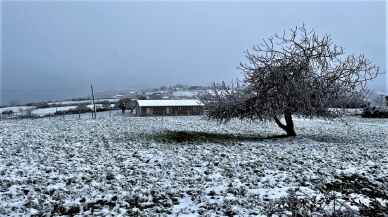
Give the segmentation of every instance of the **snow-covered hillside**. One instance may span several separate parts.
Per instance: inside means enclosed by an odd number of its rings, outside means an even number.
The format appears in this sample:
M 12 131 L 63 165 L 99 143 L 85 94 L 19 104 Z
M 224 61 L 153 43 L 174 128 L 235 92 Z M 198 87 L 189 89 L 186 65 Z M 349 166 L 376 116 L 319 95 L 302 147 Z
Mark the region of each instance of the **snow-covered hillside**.
M 56 215 L 133 216 L 229 216 L 233 215 L 246 216 L 257 216 L 265 214 L 265 209 L 270 201 L 287 195 L 291 188 L 300 195 L 323 196 L 322 185 L 336 182 L 338 177 L 357 175 L 364 177 L 384 192 L 388 192 L 388 121 L 380 119 L 368 120 L 349 116 L 343 121 L 311 120 L 297 119 L 296 124 L 299 135 L 295 138 L 264 139 L 214 143 L 201 142 L 187 143 L 163 143 L 152 140 L 148 135 L 166 130 L 191 131 L 221 133 L 259 134 L 263 136 L 281 134 L 277 127 L 270 123 L 255 123 L 235 121 L 225 125 L 218 125 L 201 117 L 126 117 L 117 112 L 113 115 L 100 113 L 97 120 L 91 120 L 87 115 L 79 119 L 76 115 L 67 117 L 0 121 L 0 216 Z M 369 195 L 358 192 L 352 192 L 348 195 L 338 190 L 335 195 L 343 202 L 345 197 L 355 198 L 368 203 Z M 380 201 L 387 200 L 386 195 L 380 194 Z
M 60 101 L 47 103 L 50 105 L 68 105 L 81 104 L 90 103 L 93 101 L 91 100 L 70 100 L 66 101 Z M 105 101 L 109 102 L 114 103 L 119 101 L 119 99 L 109 98 L 105 98 L 107 99 L 97 99 L 96 98 L 95 103 L 100 103 Z
M 78 107 L 76 106 L 64 106 L 62 107 L 56 107 L 44 108 L 40 108 L 32 110 L 32 114 L 39 116 L 43 116 L 53 114 L 58 111 L 67 111 L 72 109 L 76 109 Z
M 36 108 L 35 106 L 10 106 L 12 107 L 8 107 L 0 108 L 0 113 L 1 113 L 5 111 L 12 111 L 14 113 L 22 113 L 28 110 L 32 110 Z

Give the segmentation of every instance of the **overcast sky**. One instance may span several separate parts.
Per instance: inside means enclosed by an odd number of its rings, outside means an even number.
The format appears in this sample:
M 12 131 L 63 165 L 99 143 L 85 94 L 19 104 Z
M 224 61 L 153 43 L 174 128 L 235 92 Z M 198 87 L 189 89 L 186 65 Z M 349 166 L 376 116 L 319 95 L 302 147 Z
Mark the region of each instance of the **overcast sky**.
M 294 26 L 304 23 L 320 32 L 329 33 L 335 41 L 350 53 L 364 53 L 385 71 L 385 33 L 385 2 L 310 2 L 305 1 L 295 2 L 204 2 L 106 2 L 7 2 L 3 1 L 2 6 L 2 103 L 34 101 L 38 100 L 84 96 L 89 93 L 89 85 L 92 81 L 98 91 L 107 90 L 154 87 L 179 83 L 200 85 L 222 80 L 229 81 L 242 75 L 236 68 L 243 59 L 243 52 L 261 39 Z M 369 86 L 383 92 L 385 82 L 383 76 Z

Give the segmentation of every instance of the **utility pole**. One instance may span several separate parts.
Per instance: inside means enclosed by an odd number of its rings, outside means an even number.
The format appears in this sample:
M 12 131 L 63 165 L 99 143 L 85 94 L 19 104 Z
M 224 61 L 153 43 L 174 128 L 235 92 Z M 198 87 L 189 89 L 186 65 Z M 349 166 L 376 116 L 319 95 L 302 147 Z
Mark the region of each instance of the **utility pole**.
M 93 119 L 96 119 L 96 109 L 95 102 L 94 91 L 92 83 L 91 85 L 91 91 L 92 99 L 93 107 L 93 111 L 92 115 Z

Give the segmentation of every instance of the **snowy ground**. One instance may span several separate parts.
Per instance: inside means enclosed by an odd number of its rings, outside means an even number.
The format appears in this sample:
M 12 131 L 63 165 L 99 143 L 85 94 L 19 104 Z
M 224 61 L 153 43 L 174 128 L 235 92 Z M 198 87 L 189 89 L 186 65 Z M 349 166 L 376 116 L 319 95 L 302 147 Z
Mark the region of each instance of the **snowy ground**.
M 72 109 L 76 109 L 78 107 L 76 106 L 64 106 L 62 107 L 56 107 L 44 108 L 40 108 L 32 110 L 32 114 L 39 116 L 43 116 L 53 114 L 58 111 L 67 111 Z
M 185 143 L 179 144 L 154 142 L 144 135 L 165 130 L 194 131 L 222 133 L 232 133 L 270 135 L 283 133 L 270 123 L 254 123 L 234 121 L 226 125 L 218 125 L 201 117 L 125 117 L 116 113 L 112 115 L 98 113 L 98 120 L 91 120 L 87 115 L 80 119 L 74 116 L 51 118 L 0 121 L 0 216 L 52 215 L 137 216 L 256 216 L 264 214 L 264 208 L 270 201 L 287 195 L 287 191 L 291 189 L 308 196 L 322 195 L 322 186 L 326 183 L 334 183 L 337 176 L 361 175 L 382 190 L 381 201 L 388 195 L 388 121 L 381 119 L 364 119 L 349 117 L 342 121 L 311 120 L 297 119 L 296 124 L 299 136 L 291 138 L 223 143 Z M 346 195 L 342 192 L 337 192 L 338 197 L 353 197 L 368 202 L 368 196 L 355 192 Z
M 17 113 L 21 111 L 32 109 L 36 108 L 34 107 L 36 106 L 10 106 L 12 107 L 8 107 L 0 108 L 0 113 L 1 113 L 5 111 L 11 111 L 15 113 Z
M 59 111 L 68 111 L 73 110 L 77 108 L 77 106 L 60 106 L 62 107 L 58 107 L 40 108 L 32 110 L 32 114 L 40 117 L 44 117 L 50 115 L 52 115 Z M 96 108 L 103 108 L 103 104 L 95 104 Z M 94 108 L 93 104 L 91 104 L 87 105 L 88 108 L 92 109 Z M 113 107 L 116 105 L 112 104 L 110 106 L 111 108 L 115 108 Z
M 36 106 L 13 106 L 0 108 L 0 119 L 2 119 L 2 115 L 1 113 L 5 111 L 12 111 L 14 116 L 19 117 L 17 116 L 27 115 L 28 112 L 30 112 L 34 115 L 39 116 L 37 117 L 42 117 L 55 114 L 55 112 L 60 111 L 68 111 L 76 108 L 79 104 L 90 103 L 91 103 L 91 100 L 80 100 L 76 101 L 63 101 L 51 102 L 47 104 L 51 106 L 58 105 L 54 107 L 42 108 L 36 108 Z M 110 108 L 114 108 L 115 104 L 113 104 L 120 100 L 118 99 L 107 98 L 105 99 L 96 99 L 95 102 L 96 108 L 102 108 L 103 104 L 100 103 L 102 102 L 111 102 Z M 93 104 L 89 104 L 86 106 L 91 109 L 93 108 Z M 7 117 L 6 114 L 5 117 Z
M 71 105 L 78 104 L 91 103 L 92 100 L 88 99 L 90 100 L 77 100 L 63 101 L 51 102 L 47 104 L 51 105 Z M 96 98 L 95 103 L 99 103 L 104 101 L 108 101 L 109 102 L 114 103 L 119 101 L 119 99 L 109 98 L 105 98 L 107 99 L 97 99 Z

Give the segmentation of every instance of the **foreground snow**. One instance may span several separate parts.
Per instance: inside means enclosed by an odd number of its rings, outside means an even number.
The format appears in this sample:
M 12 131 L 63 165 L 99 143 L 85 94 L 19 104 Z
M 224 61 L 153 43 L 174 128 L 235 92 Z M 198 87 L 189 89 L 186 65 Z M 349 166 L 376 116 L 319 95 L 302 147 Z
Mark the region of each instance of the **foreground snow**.
M 286 196 L 289 190 L 293 189 L 303 195 L 322 195 L 320 189 L 324 183 L 334 182 L 338 175 L 361 174 L 387 191 L 387 183 L 379 180 L 388 180 L 388 121 L 380 119 L 370 120 L 355 118 L 347 118 L 343 121 L 309 120 L 297 119 L 296 124 L 299 137 L 293 138 L 226 143 L 166 144 L 152 141 L 145 135 L 166 130 L 192 131 L 270 135 L 283 133 L 270 123 L 254 123 L 234 121 L 226 125 L 219 125 L 199 117 L 171 117 L 139 118 L 122 116 L 117 113 L 111 116 L 107 113 L 92 121 L 87 115 L 80 119 L 75 116 L 67 116 L 64 120 L 60 118 L 29 120 L 17 120 L 1 121 L 0 148 L 0 216 L 51 215 L 62 215 L 129 216 L 221 216 L 226 215 L 255 216 L 264 214 L 264 208 L 270 201 Z M 353 194 L 361 200 L 369 200 L 368 196 Z

